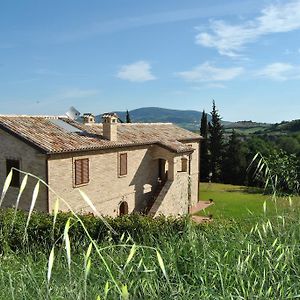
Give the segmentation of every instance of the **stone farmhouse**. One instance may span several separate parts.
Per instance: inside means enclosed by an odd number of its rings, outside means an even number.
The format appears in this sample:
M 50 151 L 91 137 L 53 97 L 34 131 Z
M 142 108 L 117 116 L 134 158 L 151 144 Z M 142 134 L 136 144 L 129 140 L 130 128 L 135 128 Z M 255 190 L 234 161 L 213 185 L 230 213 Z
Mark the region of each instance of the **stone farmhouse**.
M 92 114 L 84 114 L 82 123 L 66 117 L 42 116 L 0 116 L 0 188 L 2 188 L 7 175 L 13 167 L 34 174 L 47 183 L 60 196 L 68 202 L 75 211 L 82 213 L 89 213 L 91 209 L 82 198 L 78 190 L 79 188 L 86 193 L 100 213 L 104 215 L 115 216 L 135 212 L 139 212 L 155 216 L 160 214 L 167 215 L 179 215 L 188 213 L 190 208 L 198 202 L 199 161 L 199 147 L 201 136 L 169 123 L 120 123 L 116 114 L 112 113 L 103 114 L 103 123 L 96 123 Z M 41 186 L 35 207 L 38 211 L 52 212 L 57 196 L 46 187 Z M 5 207 L 14 206 L 16 201 L 23 175 L 14 170 L 11 184 L 3 203 Z M 21 198 L 19 208 L 29 210 L 33 190 L 37 180 L 30 178 Z M 68 210 L 65 206 L 61 205 L 59 210 Z

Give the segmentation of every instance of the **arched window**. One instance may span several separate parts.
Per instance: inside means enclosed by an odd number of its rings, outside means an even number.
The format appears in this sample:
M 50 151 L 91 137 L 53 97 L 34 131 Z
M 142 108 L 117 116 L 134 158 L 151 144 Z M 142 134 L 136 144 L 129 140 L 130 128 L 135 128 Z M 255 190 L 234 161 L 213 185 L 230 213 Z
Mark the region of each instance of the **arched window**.
M 128 203 L 125 201 L 121 202 L 121 203 L 119 207 L 119 216 L 126 215 L 128 214 Z

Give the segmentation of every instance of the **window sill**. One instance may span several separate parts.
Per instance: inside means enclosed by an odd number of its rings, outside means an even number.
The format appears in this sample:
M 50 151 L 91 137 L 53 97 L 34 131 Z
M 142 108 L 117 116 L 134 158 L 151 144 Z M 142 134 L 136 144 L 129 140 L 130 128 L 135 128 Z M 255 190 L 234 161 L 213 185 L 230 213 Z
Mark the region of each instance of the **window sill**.
M 80 184 L 79 185 L 73 184 L 73 188 L 78 188 L 89 185 L 90 182 L 86 183 Z
M 118 175 L 118 178 L 122 178 L 127 177 L 127 173 L 126 175 Z

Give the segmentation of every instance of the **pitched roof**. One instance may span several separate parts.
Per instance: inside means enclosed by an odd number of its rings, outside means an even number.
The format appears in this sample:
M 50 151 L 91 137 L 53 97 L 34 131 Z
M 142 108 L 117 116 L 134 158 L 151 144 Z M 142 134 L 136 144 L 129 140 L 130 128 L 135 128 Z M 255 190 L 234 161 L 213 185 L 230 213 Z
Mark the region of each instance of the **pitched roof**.
M 197 141 L 201 139 L 199 135 L 176 126 L 170 123 L 142 123 L 118 124 L 117 141 L 110 141 L 103 138 L 103 128 L 102 124 L 82 124 L 64 117 L 38 116 L 0 116 L 0 128 L 21 139 L 44 153 L 51 154 L 55 153 L 72 152 L 114 148 L 139 145 L 147 145 L 156 144 L 168 149 L 173 152 L 177 153 L 188 152 L 192 149 L 182 142 L 187 141 Z

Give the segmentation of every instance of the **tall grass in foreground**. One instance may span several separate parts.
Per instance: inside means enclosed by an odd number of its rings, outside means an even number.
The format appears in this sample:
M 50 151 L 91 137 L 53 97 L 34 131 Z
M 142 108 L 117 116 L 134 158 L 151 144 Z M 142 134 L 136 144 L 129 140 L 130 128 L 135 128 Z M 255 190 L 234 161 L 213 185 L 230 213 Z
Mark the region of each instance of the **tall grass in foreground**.
M 104 240 L 98 243 L 90 238 L 90 246 L 78 246 L 75 253 L 72 249 L 72 239 L 69 238 L 73 222 L 81 222 L 74 212 L 72 219 L 67 220 L 62 238 L 63 243 L 53 243 L 53 250 L 42 251 L 42 247 L 26 250 L 26 239 L 23 250 L 18 252 L 4 251 L 0 261 L 0 299 L 202 299 L 300 299 L 300 233 L 298 212 L 291 209 L 290 215 L 277 216 L 269 220 L 264 218 L 255 224 L 243 223 L 218 223 L 200 226 L 187 222 L 182 233 L 167 232 L 160 235 L 145 232 L 141 238 L 135 240 L 127 233 L 113 237 L 113 233 Z M 88 228 L 84 228 L 86 235 L 89 236 Z M 58 208 L 54 213 L 54 220 L 57 215 Z M 36 191 L 32 194 L 35 199 Z

